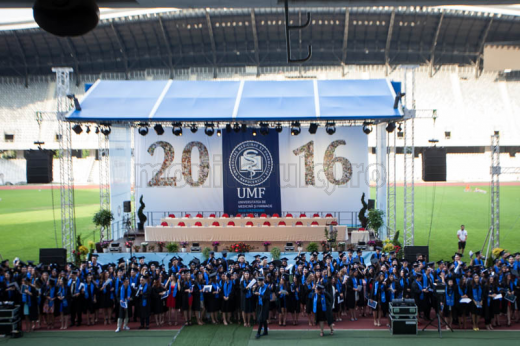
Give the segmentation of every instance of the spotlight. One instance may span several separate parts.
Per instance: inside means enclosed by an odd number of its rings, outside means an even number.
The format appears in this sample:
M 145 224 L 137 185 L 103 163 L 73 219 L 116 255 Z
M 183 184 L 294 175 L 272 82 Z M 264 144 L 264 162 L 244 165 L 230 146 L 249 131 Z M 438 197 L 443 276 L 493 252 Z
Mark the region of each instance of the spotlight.
M 69 1 L 58 1 L 36 0 L 33 7 L 33 13 L 34 19 L 42 29 L 54 35 L 64 37 L 85 35 L 96 27 L 99 21 L 100 15 L 99 8 L 95 0 Z
M 301 126 L 300 122 L 296 121 L 296 122 L 291 123 L 291 134 L 292 136 L 296 136 L 300 134 L 301 132 Z
M 445 131 L 445 137 L 446 139 L 450 139 L 451 137 L 451 131 Z
M 190 130 L 192 133 L 196 133 L 198 129 L 197 125 L 196 124 L 192 124 Z
M 369 123 L 366 123 L 366 121 L 363 125 L 363 132 L 367 135 L 368 135 L 372 132 L 372 128 L 370 126 L 369 128 Z
M 96 125 L 95 134 L 99 134 L 100 130 L 98 125 L 97 127 Z
M 233 126 L 233 131 L 236 133 L 240 132 L 241 127 L 240 126 L 238 123 L 235 123 Z
M 394 107 L 392 108 L 397 109 L 400 101 L 401 101 L 402 97 L 406 96 L 405 95 L 405 93 L 399 92 L 398 94 L 397 92 L 394 102 Z
M 77 124 L 73 126 L 72 129 L 77 135 L 80 135 L 81 134 L 83 130 L 81 126 L 82 125 Z
M 176 136 L 182 136 L 183 131 L 182 128 L 182 124 L 179 122 L 177 122 L 172 124 L 173 128 L 172 129 L 172 133 Z
M 111 133 L 111 129 L 110 125 L 105 125 L 105 127 L 101 129 L 101 132 L 106 136 L 107 136 Z
M 311 123 L 309 129 L 309 133 L 312 134 L 316 134 L 317 130 L 318 130 L 319 124 L 317 123 Z
M 326 131 L 329 135 L 333 135 L 336 131 L 335 123 L 333 122 L 330 122 L 326 123 Z
M 206 123 L 205 126 L 205 133 L 207 136 L 211 136 L 215 133 L 214 124 L 210 123 Z
M 140 122 L 138 131 L 141 136 L 145 136 L 147 135 L 149 131 L 148 124 L 144 123 L 141 123 Z
M 279 123 L 277 123 L 275 129 L 277 133 L 281 133 L 283 130 L 283 128 L 281 124 Z
M 86 133 L 89 134 L 91 132 L 90 127 L 89 125 L 86 125 Z
M 247 125 L 246 124 L 242 124 L 241 129 L 244 134 L 247 130 Z
M 232 132 L 232 128 L 231 124 L 226 124 L 226 127 L 225 128 L 227 133 L 231 133 Z
M 221 131 L 219 128 L 217 131 L 217 136 L 220 137 L 221 135 Z
M 159 135 L 163 135 L 165 131 L 164 130 L 164 129 L 161 124 L 156 124 L 154 127 L 154 129 L 158 136 Z
M 252 133 L 253 136 L 257 136 L 257 131 L 258 130 L 254 129 L 253 128 Z
M 389 122 L 386 128 L 387 133 L 388 132 L 391 133 L 394 131 L 396 127 L 396 123 L 392 121 L 393 122 Z
M 268 123 L 260 123 L 260 133 L 265 136 L 266 135 L 268 135 L 269 131 L 269 127 Z

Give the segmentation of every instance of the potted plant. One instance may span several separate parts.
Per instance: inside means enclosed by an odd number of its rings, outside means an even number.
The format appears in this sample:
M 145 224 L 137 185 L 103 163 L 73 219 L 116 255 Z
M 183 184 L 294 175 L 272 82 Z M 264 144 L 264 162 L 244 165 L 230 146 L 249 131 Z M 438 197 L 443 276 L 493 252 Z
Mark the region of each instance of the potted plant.
M 325 252 L 327 249 L 328 242 L 325 240 L 321 241 L 320 243 L 322 247 L 322 252 Z
M 108 253 L 108 251 L 109 253 L 108 248 L 110 244 L 110 241 L 103 241 L 101 242 L 101 246 L 102 248 L 104 253 Z
M 161 241 L 160 240 L 157 244 L 159 253 L 160 252 L 163 252 L 163 250 L 165 246 L 165 242 Z
M 209 254 L 211 251 L 212 250 L 208 247 L 205 247 L 202 251 L 203 258 L 206 260 L 209 258 Z
M 376 242 L 373 240 L 369 240 L 367 244 L 369 252 L 370 251 L 374 251 L 374 247 L 376 246 Z
M 273 247 L 270 252 L 273 259 L 274 260 L 279 260 L 281 255 L 281 250 L 277 247 Z
M 303 249 L 303 242 L 301 241 L 297 241 L 295 242 L 297 246 L 297 249 L 300 253 Z
M 220 244 L 220 242 L 216 241 L 215 241 L 212 243 L 213 249 L 214 252 L 218 252 L 218 248 Z
M 142 246 L 136 245 L 133 246 L 134 252 L 138 253 L 136 252 L 140 252 L 139 251 L 141 247 Z
M 144 226 L 147 220 L 147 218 L 143 211 L 144 211 L 145 207 L 145 205 L 143 201 L 143 195 L 141 195 L 139 202 L 140 202 L 140 206 L 138 210 L 138 219 L 139 217 L 138 230 L 140 231 L 144 231 Z
M 131 252 L 131 249 L 133 245 L 133 241 L 128 241 L 125 243 L 126 251 L 127 252 Z
M 149 245 L 148 248 L 148 252 L 154 252 L 155 250 L 155 245 Z
M 266 240 L 263 244 L 264 248 L 265 248 L 265 252 L 268 252 L 269 251 L 269 247 L 271 244 L 271 242 L 267 241 Z
M 375 236 L 378 237 L 378 232 L 380 228 L 384 225 L 384 221 L 383 218 L 384 212 L 378 209 L 374 209 L 369 211 L 368 216 L 368 222 L 367 224 L 369 228 L 373 229 Z
M 171 242 L 166 245 L 167 250 L 171 253 L 178 252 L 179 246 L 179 244 L 174 242 Z
M 100 209 L 94 216 L 92 220 L 94 222 L 95 226 L 100 227 L 100 241 L 104 241 L 103 240 L 105 236 L 105 232 L 108 233 L 109 228 L 114 218 L 112 213 L 110 210 L 104 209 Z
M 315 242 L 310 242 L 307 247 L 306 249 L 307 251 L 312 253 L 313 252 L 317 252 L 319 248 L 318 244 Z
M 94 253 L 95 251 L 95 242 L 93 241 L 89 241 L 88 244 L 89 245 L 90 253 Z
M 363 206 L 360 210 L 358 216 L 359 221 L 360 221 L 362 229 L 367 227 L 368 220 L 366 216 L 366 212 L 368 208 L 368 204 L 365 201 L 365 193 L 363 193 L 362 196 L 361 201 Z
M 142 252 L 147 252 L 147 250 L 148 242 L 142 242 L 141 244 L 142 248 Z
M 341 251 L 345 251 L 345 247 L 346 243 L 344 242 L 339 242 L 338 245 L 338 250 Z
M 186 252 L 186 247 L 188 244 L 189 243 L 185 241 L 181 241 L 183 242 L 180 242 L 180 244 L 182 247 L 181 251 L 184 252 Z

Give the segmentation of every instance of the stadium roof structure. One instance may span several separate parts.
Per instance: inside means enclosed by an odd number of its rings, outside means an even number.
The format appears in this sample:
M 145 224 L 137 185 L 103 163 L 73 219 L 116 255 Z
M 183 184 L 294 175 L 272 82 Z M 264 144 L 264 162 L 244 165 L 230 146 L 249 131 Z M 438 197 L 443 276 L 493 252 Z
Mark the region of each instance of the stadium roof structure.
M 72 111 L 67 117 L 70 122 L 170 122 L 174 121 L 193 122 L 215 122 L 304 121 L 331 120 L 329 121 L 398 119 L 403 117 L 403 111 L 399 107 L 393 108 L 396 97 L 396 89 L 400 90 L 400 83 L 393 83 L 386 79 L 372 80 L 303 80 L 281 81 L 176 81 L 172 80 L 154 81 L 98 81 L 90 88 L 80 104 L 81 109 Z
M 52 66 L 72 66 L 77 74 L 98 74 L 104 72 L 125 72 L 157 68 L 170 70 L 194 67 L 257 66 L 281 66 L 287 64 L 284 13 L 282 7 L 259 9 L 200 9 L 138 14 L 101 20 L 97 28 L 83 37 L 67 38 L 55 37 L 38 28 L 0 31 L 0 76 L 50 75 Z M 484 45 L 488 43 L 520 41 L 520 16 L 496 13 L 425 7 L 364 7 L 360 8 L 291 8 L 290 23 L 295 24 L 305 22 L 307 10 L 311 12 L 312 23 L 308 28 L 292 33 L 293 59 L 307 55 L 307 46 L 312 44 L 313 56 L 308 65 L 378 65 L 429 64 L 436 66 L 447 64 L 480 65 Z

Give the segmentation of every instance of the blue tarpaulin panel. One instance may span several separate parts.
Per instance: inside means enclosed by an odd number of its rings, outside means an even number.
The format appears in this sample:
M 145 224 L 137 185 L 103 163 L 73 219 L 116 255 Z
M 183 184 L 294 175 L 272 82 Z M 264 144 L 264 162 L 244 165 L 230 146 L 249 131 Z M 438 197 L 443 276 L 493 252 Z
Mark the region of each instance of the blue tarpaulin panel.
M 109 81 L 98 81 L 89 90 L 81 102 L 82 111 L 72 111 L 67 118 L 72 121 L 185 121 L 228 121 L 323 120 L 397 119 L 403 116 L 402 110 L 393 108 L 396 85 L 385 79 L 376 80 L 309 80 L 287 81 Z

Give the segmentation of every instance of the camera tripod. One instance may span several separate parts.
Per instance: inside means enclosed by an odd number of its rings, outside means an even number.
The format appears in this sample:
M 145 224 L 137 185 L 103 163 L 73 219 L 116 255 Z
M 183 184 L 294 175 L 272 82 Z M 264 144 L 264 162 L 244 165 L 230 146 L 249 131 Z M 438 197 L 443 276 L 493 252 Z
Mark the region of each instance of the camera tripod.
M 448 327 L 451 332 L 455 332 L 453 330 L 446 321 L 444 317 L 442 315 L 442 311 L 441 307 L 442 307 L 439 297 L 436 297 L 437 304 L 436 315 L 436 319 L 435 318 L 429 321 L 427 325 L 422 329 L 422 332 L 426 330 L 428 326 L 432 325 L 436 321 L 437 323 L 437 327 L 440 339 L 441 337 L 442 339 L 442 325 L 440 324 L 444 323 L 444 325 Z

